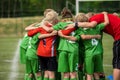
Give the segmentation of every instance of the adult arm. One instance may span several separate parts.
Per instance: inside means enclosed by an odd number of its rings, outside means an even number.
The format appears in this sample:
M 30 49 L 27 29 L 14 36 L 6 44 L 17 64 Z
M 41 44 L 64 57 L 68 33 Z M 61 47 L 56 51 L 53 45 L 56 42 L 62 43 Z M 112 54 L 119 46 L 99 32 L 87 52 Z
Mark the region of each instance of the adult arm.
M 97 22 L 95 21 L 91 21 L 93 22 L 78 22 L 78 27 L 91 28 L 95 27 L 97 24 Z
M 104 26 L 108 25 L 109 23 L 109 19 L 107 13 L 108 12 L 103 12 L 104 16 L 104 23 L 103 21 Z
M 78 27 L 91 28 L 95 27 L 97 24 L 97 22 L 95 21 L 91 21 L 93 22 L 77 22 L 77 26 L 76 23 L 71 24 L 70 23 L 66 29 L 74 28 L 75 26 Z

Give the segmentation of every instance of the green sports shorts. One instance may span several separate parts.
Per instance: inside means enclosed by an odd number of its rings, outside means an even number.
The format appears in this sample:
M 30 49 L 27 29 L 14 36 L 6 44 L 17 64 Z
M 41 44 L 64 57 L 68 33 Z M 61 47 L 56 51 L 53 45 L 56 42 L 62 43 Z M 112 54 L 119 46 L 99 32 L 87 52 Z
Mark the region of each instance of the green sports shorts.
M 60 51 L 58 61 L 58 72 L 74 72 L 78 70 L 78 52 L 70 52 L 72 53 L 64 51 Z

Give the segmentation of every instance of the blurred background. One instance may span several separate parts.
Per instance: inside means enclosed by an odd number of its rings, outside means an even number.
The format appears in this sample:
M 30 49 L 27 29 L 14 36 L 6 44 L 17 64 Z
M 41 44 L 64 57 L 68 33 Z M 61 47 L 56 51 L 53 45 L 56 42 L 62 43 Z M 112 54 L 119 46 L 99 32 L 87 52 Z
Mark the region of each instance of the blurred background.
M 0 80 L 23 80 L 24 76 L 25 69 L 25 65 L 19 63 L 19 45 L 21 40 L 25 33 L 25 32 L 24 28 L 31 24 L 35 22 L 40 22 L 43 18 L 43 13 L 45 9 L 50 8 L 56 10 L 60 15 L 61 10 L 65 7 L 69 8 L 72 12 L 74 16 L 77 12 L 77 10 L 80 12 L 85 12 L 83 13 L 91 12 L 100 13 L 98 12 L 106 11 L 110 13 L 114 13 L 115 12 L 119 14 L 120 12 L 120 0 L 0 0 Z M 113 75 L 112 74 L 112 45 L 113 40 L 112 37 L 106 34 L 105 33 L 103 38 L 104 54 L 104 68 L 106 76 Z M 106 80 L 108 80 L 107 77 L 106 78 Z
M 0 3 L 0 19 L 1 17 L 0 24 L 0 34 L 3 35 L 12 35 L 16 34 L 17 36 L 22 35 L 24 31 L 24 27 L 25 27 L 30 23 L 34 22 L 35 19 L 35 23 L 38 19 L 40 22 L 41 18 L 39 18 L 43 16 L 44 9 L 51 8 L 55 10 L 59 13 L 60 13 L 63 8 L 66 7 L 70 9 L 74 15 L 76 14 L 76 10 L 79 9 L 79 10 L 77 11 L 86 13 L 89 12 L 94 12 L 98 13 L 104 11 L 106 11 L 110 13 L 116 12 L 119 13 L 120 11 L 120 1 L 118 0 L 1 0 Z M 76 4 L 79 4 L 77 7 Z M 31 20 L 28 22 L 26 21 Z M 29 16 L 29 20 L 28 18 Z M 12 30 L 11 28 L 12 26 Z

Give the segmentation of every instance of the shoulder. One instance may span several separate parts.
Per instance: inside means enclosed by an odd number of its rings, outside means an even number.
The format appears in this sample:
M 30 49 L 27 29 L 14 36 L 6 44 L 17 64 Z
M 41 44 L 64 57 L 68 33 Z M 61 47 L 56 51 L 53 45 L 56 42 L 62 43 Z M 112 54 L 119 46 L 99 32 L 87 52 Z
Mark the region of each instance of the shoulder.
M 104 15 L 102 14 L 97 14 L 93 16 L 89 19 L 90 22 L 95 21 L 98 23 L 100 23 L 104 21 Z

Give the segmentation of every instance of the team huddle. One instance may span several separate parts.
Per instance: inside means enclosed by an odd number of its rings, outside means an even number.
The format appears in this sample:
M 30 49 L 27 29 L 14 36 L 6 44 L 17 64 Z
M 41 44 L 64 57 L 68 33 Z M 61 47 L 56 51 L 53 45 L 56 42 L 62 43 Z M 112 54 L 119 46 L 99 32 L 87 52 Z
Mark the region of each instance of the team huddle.
M 61 19 L 59 19 L 58 14 L 55 10 L 51 9 L 46 9 L 44 12 L 44 16 L 43 20 L 39 23 L 35 23 L 25 28 L 27 32 L 22 41 L 20 45 L 20 59 L 21 63 L 25 64 L 26 68 L 25 69 L 26 71 L 24 80 L 94 80 L 105 80 L 105 76 L 103 68 L 103 51 L 102 40 L 103 32 L 105 32 L 113 36 L 114 40 L 115 40 L 113 50 L 113 65 L 114 73 L 113 71 L 114 80 L 119 80 L 120 70 L 120 55 L 117 54 L 120 52 L 120 21 L 119 17 L 113 14 L 108 14 L 107 12 L 97 13 L 99 14 L 91 13 L 86 13 L 88 14 L 83 13 L 79 13 L 74 16 L 73 15 L 69 9 L 65 8 L 61 11 Z

